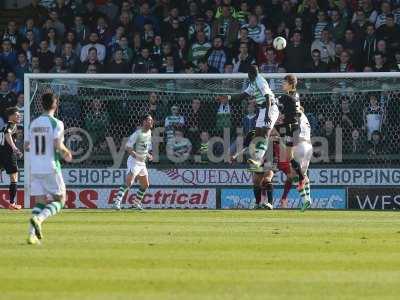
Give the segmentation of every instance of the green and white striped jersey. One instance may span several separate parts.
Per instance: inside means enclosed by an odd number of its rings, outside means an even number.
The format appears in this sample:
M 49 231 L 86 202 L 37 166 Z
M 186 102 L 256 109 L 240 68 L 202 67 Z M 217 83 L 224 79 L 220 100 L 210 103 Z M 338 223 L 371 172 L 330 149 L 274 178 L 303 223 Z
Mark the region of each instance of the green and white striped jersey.
M 152 147 L 151 134 L 151 129 L 146 132 L 144 132 L 141 128 L 137 130 L 129 137 L 128 143 L 127 141 L 126 147 L 133 148 L 133 149 L 137 154 L 136 159 L 143 161 L 145 160 L 148 154 Z
M 246 88 L 244 92 L 250 96 L 251 96 L 255 97 L 257 105 L 263 105 L 266 101 L 265 95 L 266 97 L 267 93 L 271 99 L 272 103 L 276 103 L 275 97 L 274 94 L 270 88 L 268 83 L 264 77 L 262 75 L 258 74 L 256 78 L 253 82 L 250 82 L 248 87 Z

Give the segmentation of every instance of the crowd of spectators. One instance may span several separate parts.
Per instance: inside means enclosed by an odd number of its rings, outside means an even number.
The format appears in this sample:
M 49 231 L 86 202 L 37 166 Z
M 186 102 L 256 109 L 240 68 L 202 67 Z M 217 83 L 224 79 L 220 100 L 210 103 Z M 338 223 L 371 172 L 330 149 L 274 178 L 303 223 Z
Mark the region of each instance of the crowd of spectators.
M 367 72 L 400 71 L 400 0 L 392 0 L 212 0 L 186 1 L 164 0 L 32 0 L 30 5 L 24 9 L 29 15 L 24 20 L 10 20 L 0 36 L 1 45 L 0 54 L 1 101 L 10 105 L 19 104 L 22 111 L 23 89 L 24 73 L 226 73 L 247 72 L 249 65 L 257 64 L 262 72 L 269 73 L 286 72 Z M 178 148 L 201 153 L 211 135 L 223 135 L 223 129 L 241 125 L 246 132 L 254 122 L 256 107 L 251 103 L 241 110 L 242 118 L 230 118 L 233 107 L 224 105 L 212 108 L 213 133 L 194 125 L 202 116 L 199 99 L 193 99 L 189 113 L 185 116 L 181 115 L 183 108 L 171 103 L 159 111 L 156 95 L 150 96 L 149 109 L 156 117 L 157 125 L 165 127 L 166 142 L 180 144 Z M 361 124 L 355 124 L 349 111 L 355 105 L 350 101 L 340 103 L 342 117 L 338 120 L 321 118 L 313 107 L 308 106 L 320 128 L 314 128 L 319 134 L 329 137 L 338 125 L 348 124 L 352 149 L 360 149 L 362 136 L 366 138 L 364 143 L 372 143 L 371 149 L 376 152 L 381 151 L 372 144 L 382 138 L 382 127 L 385 122 L 384 116 L 387 112 L 380 100 L 380 95 L 372 95 L 369 100 L 357 104 L 364 113 Z M 96 139 L 100 139 L 104 132 L 102 125 L 104 117 L 113 121 L 113 115 L 119 108 L 93 101 L 90 108 L 98 118 L 85 121 L 83 126 L 97 130 Z M 286 49 L 277 52 L 272 46 L 272 40 L 278 36 L 283 36 L 288 42 Z M 64 111 L 71 110 L 73 116 L 81 109 L 68 101 Z M 122 109 L 115 122 L 124 123 L 126 110 Z M 186 138 L 196 146 L 187 147 Z

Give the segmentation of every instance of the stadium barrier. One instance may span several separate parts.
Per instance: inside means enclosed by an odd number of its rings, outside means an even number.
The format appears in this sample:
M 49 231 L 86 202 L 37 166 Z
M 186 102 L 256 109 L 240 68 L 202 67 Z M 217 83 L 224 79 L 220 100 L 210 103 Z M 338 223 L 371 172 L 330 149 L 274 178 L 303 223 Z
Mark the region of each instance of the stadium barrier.
M 144 208 L 164 209 L 251 209 L 254 204 L 254 198 L 251 186 L 251 174 L 244 169 L 215 169 L 211 170 L 203 169 L 149 169 L 150 177 L 153 183 L 143 200 Z M 309 176 L 312 180 L 311 191 L 311 196 L 313 200 L 313 208 L 322 209 L 358 209 L 393 210 L 400 209 L 400 169 L 347 169 L 337 168 L 335 169 L 312 169 Z M 86 208 L 90 209 L 105 208 L 110 208 L 116 196 L 119 186 L 123 181 L 126 170 L 122 169 L 64 169 L 63 173 L 67 186 L 67 203 L 66 208 Z M 0 183 L 0 208 L 8 207 L 8 179 L 5 175 Z M 22 171 L 19 178 L 20 190 L 17 195 L 17 202 L 27 208 L 32 208 L 32 202 L 29 198 L 24 199 L 24 192 L 21 185 L 24 181 L 24 172 Z M 275 206 L 278 205 L 282 190 L 283 176 L 276 176 L 274 180 L 275 188 L 274 192 Z M 300 202 L 300 198 L 297 191 L 293 188 L 288 197 L 288 208 L 297 208 Z M 122 205 L 125 209 L 131 206 L 134 194 L 135 186 L 124 199 Z

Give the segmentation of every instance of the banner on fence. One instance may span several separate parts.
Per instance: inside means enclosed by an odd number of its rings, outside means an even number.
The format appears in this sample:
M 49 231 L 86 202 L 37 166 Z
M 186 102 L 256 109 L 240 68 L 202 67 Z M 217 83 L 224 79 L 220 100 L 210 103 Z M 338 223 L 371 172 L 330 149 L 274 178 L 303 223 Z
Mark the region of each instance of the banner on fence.
M 184 186 L 188 187 L 201 186 L 225 186 L 229 185 L 242 186 L 252 185 L 252 179 L 251 174 L 245 169 L 187 169 L 183 168 L 177 169 L 158 169 L 150 168 L 149 173 L 152 186 Z M 400 169 L 315 169 L 311 168 L 309 174 L 312 185 L 326 186 L 351 185 L 363 186 L 378 185 L 383 185 L 387 186 L 400 184 Z M 126 169 L 63 169 L 63 175 L 67 186 L 118 186 L 123 183 L 126 176 Z M 274 184 L 284 184 L 285 177 L 280 171 L 274 178 Z M 8 184 L 8 176 L 4 176 L 0 181 L 0 185 L 4 185 Z M 23 182 L 23 172 L 20 173 L 20 182 Z
M 374 210 L 389 210 L 400 209 L 400 188 L 385 188 L 377 187 L 355 188 L 348 188 L 348 208 L 351 209 Z
M 216 193 L 215 189 L 197 188 L 185 188 L 181 189 L 165 188 L 151 188 L 147 191 L 142 203 L 145 208 L 161 208 L 202 209 L 206 208 L 211 209 L 216 209 Z M 72 188 L 67 190 L 67 197 L 66 208 L 110 208 L 117 196 L 118 189 L 94 188 Z M 135 191 L 130 190 L 124 198 L 122 202 L 122 207 L 126 208 L 131 207 L 135 196 Z M 0 189 L 0 207 L 4 208 L 8 207 L 8 189 Z M 24 196 L 23 191 L 19 191 L 17 195 L 18 203 L 24 205 Z M 33 207 L 33 200 L 29 206 Z
M 326 189 L 322 188 L 314 188 L 311 192 L 311 196 L 313 201 L 312 208 L 325 209 L 346 209 L 346 193 L 345 189 L 339 188 Z M 243 208 L 248 209 L 254 207 L 255 201 L 252 189 L 223 189 L 221 192 L 221 209 L 239 209 Z M 290 191 L 288 198 L 288 208 L 298 208 L 301 204 L 301 200 L 298 192 L 294 189 Z M 280 198 L 283 192 L 283 189 L 274 189 L 274 207 L 279 207 Z

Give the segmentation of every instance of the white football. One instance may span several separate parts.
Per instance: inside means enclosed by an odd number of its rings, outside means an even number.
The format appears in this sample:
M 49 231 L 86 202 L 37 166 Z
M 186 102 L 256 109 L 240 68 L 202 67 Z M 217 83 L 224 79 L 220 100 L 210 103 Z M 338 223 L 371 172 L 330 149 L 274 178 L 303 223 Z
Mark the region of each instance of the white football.
M 282 50 L 286 47 L 287 43 L 285 38 L 279 36 L 277 37 L 273 40 L 273 46 L 277 51 Z

